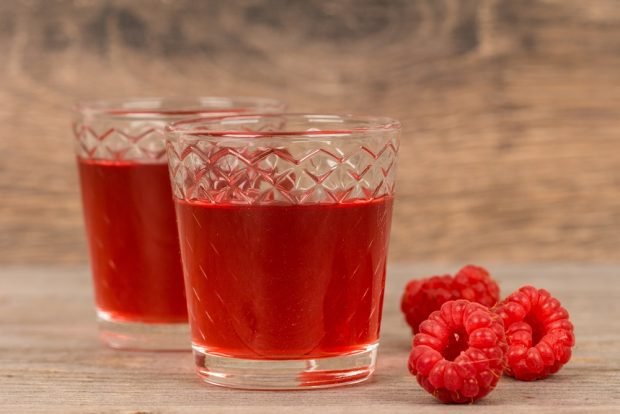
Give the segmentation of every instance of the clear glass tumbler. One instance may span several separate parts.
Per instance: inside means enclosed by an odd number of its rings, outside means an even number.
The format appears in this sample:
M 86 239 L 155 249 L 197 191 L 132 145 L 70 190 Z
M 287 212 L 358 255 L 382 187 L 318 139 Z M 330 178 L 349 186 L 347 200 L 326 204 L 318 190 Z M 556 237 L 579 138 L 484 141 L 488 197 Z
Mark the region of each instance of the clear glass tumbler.
M 379 337 L 400 128 L 398 121 L 384 118 L 324 115 L 276 114 L 272 115 L 243 115 L 215 119 L 178 121 L 167 128 L 168 154 L 184 270 L 194 354 L 198 374 L 208 383 L 236 388 L 265 389 L 319 388 L 359 382 L 368 378 L 374 370 Z
M 175 215 L 165 150 L 164 128 L 167 123 L 187 117 L 229 115 L 246 111 L 257 112 L 280 112 L 285 108 L 281 102 L 262 98 L 233 98 L 205 97 L 186 99 L 172 99 L 150 98 L 89 102 L 78 104 L 75 113 L 74 130 L 85 221 L 89 246 L 100 332 L 102 341 L 115 348 L 172 350 L 177 349 L 189 349 L 189 330 L 187 324 L 187 311 Z

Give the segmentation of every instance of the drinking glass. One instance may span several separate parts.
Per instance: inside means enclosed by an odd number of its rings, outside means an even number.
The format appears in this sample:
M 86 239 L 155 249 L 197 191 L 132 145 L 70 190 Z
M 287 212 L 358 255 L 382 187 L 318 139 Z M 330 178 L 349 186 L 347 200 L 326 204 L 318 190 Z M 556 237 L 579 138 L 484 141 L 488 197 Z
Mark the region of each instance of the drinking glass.
M 194 355 L 198 374 L 208 383 L 236 388 L 265 389 L 317 388 L 359 382 L 368 378 L 374 370 L 378 346 L 400 127 L 398 122 L 388 118 L 298 114 L 243 115 L 209 119 L 186 120 L 171 124 L 167 129 L 167 147 L 173 193 L 176 208 Z
M 243 112 L 280 112 L 285 108 L 281 102 L 262 98 L 236 98 L 203 97 L 183 99 L 148 98 L 87 102 L 79 104 L 75 111 L 74 131 L 84 213 L 101 339 L 112 348 L 151 349 L 169 350 L 178 349 L 189 349 L 189 330 L 187 324 L 187 311 L 176 223 L 165 151 L 164 126 L 169 122 L 191 116 L 218 116 Z

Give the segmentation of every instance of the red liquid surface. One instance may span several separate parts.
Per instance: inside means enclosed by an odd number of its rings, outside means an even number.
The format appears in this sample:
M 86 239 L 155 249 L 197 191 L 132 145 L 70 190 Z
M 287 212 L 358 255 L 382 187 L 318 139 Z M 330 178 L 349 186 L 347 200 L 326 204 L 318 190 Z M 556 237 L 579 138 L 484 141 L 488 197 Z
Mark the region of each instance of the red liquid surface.
M 216 205 L 176 200 L 176 205 L 184 264 L 193 343 L 210 352 L 240 358 L 263 359 L 290 359 L 332 356 L 363 349 L 378 340 L 379 335 L 392 204 L 391 197 L 373 201 L 327 205 L 257 206 Z
M 78 159 L 85 219 L 98 309 L 108 314 L 112 319 L 148 323 L 175 323 L 187 321 L 187 311 L 174 208 L 167 164 L 143 164 L 121 161 L 88 160 Z

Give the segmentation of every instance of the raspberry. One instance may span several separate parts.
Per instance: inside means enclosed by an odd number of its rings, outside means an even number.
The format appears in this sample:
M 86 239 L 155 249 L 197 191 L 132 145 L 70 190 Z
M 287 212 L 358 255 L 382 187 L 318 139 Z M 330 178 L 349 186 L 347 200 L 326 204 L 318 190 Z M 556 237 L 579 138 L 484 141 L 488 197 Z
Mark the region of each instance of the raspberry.
M 453 278 L 449 275 L 437 276 L 419 280 L 412 280 L 407 285 L 401 301 L 401 309 L 405 315 L 407 322 L 411 327 L 414 334 L 418 332 L 419 324 L 426 319 L 431 312 L 439 309 L 442 304 L 450 300 L 465 299 L 482 304 L 489 307 L 493 306 L 499 301 L 499 287 L 486 270 L 480 267 L 470 265 L 463 267 Z
M 418 383 L 428 392 L 441 401 L 447 403 L 470 403 L 482 398 L 495 388 L 504 368 L 506 344 L 504 327 L 501 318 L 483 305 L 465 300 L 457 300 L 444 303 L 439 311 L 435 311 L 419 326 L 420 332 L 414 336 L 413 345 L 408 364 L 409 371 L 416 376 Z
M 406 320 L 412 329 L 414 334 L 418 332 L 418 328 L 421 322 L 425 320 L 433 311 L 438 310 L 443 303 L 453 299 L 457 296 L 457 292 L 453 291 L 452 286 L 453 278 L 447 274 L 443 276 L 434 276 L 429 278 L 418 280 L 411 280 L 407 285 L 401 300 L 401 309 L 405 315 Z
M 494 310 L 503 320 L 505 325 L 508 345 L 506 373 L 517 379 L 527 381 L 542 379 L 556 372 L 569 361 L 575 341 L 572 324 L 569 320 L 569 315 L 566 309 L 562 307 L 559 301 L 550 295 L 548 291 L 530 286 L 524 286 L 509 296 Z
M 500 292 L 499 287 L 496 282 L 492 279 L 488 271 L 484 268 L 472 265 L 468 265 L 464 267 L 455 275 L 453 285 L 456 290 L 460 293 L 460 298 L 479 303 L 489 307 L 496 305 L 500 297 Z

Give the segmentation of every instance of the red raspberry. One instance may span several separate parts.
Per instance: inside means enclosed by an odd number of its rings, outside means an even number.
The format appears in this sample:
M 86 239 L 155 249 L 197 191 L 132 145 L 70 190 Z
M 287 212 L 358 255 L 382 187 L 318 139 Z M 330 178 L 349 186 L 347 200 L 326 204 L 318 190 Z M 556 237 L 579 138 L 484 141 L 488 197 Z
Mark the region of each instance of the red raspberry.
M 543 289 L 537 289 L 531 286 L 524 286 L 506 298 L 495 310 L 502 318 L 506 327 L 507 340 L 509 347 L 507 354 L 507 366 L 506 373 L 520 380 L 530 381 L 544 378 L 556 372 L 569 361 L 575 341 L 572 324 L 569 320 L 569 315 L 566 309 L 562 307 L 559 301 L 551 296 L 549 292 Z
M 441 401 L 447 403 L 471 403 L 483 397 L 493 390 L 504 370 L 506 344 L 504 328 L 501 318 L 483 305 L 465 300 L 458 300 L 445 302 L 439 311 L 433 312 L 428 319 L 420 324 L 420 332 L 414 336 L 413 345 L 408 364 L 409 371 L 416 376 L 418 383 L 427 391 Z
M 429 278 L 418 280 L 411 280 L 407 285 L 401 300 L 401 309 L 405 315 L 407 323 L 410 325 L 414 334 L 418 332 L 418 328 L 421 322 L 425 320 L 432 312 L 439 309 L 443 303 L 456 298 L 457 292 L 453 291 L 452 286 L 453 279 L 449 274 L 442 276 L 434 276 Z
M 401 308 L 414 334 L 418 332 L 419 324 L 426 319 L 431 312 L 439 309 L 442 304 L 450 300 L 465 299 L 482 304 L 489 307 L 493 306 L 499 301 L 499 287 L 484 268 L 472 265 L 464 266 L 453 278 L 449 275 L 437 276 L 419 280 L 412 280 L 407 285 L 401 301 Z
M 498 285 L 491 277 L 488 271 L 480 266 L 468 265 L 464 267 L 455 275 L 453 284 L 454 288 L 460 293 L 460 298 L 479 303 L 488 307 L 492 307 L 497 304 L 500 298 L 500 290 Z

